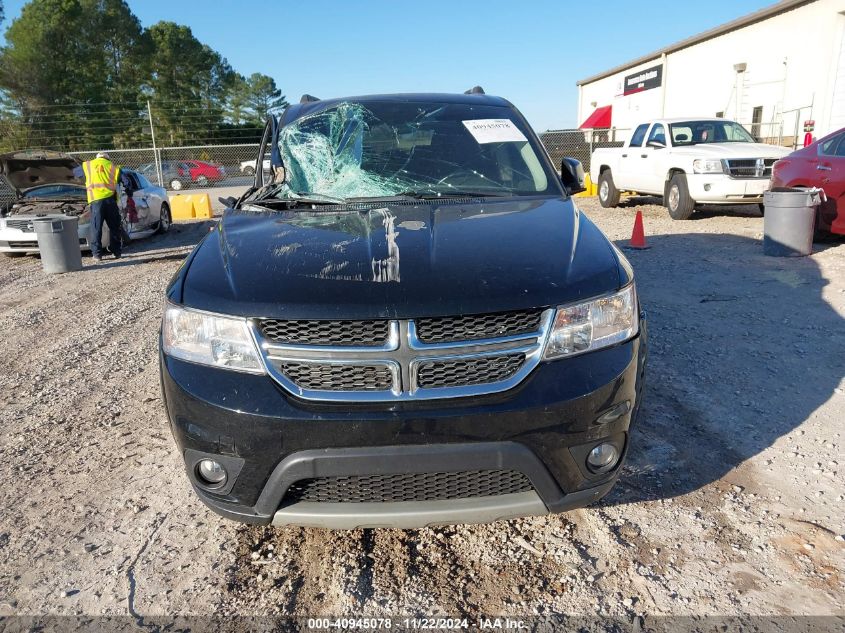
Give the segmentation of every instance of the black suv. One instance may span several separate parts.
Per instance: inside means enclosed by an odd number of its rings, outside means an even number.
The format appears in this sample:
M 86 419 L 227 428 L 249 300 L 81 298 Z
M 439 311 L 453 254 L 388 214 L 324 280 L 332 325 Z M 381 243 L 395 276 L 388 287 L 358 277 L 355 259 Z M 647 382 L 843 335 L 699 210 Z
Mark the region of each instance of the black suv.
M 629 262 L 573 203 L 579 164 L 565 159 L 558 175 L 525 118 L 506 100 L 476 93 L 460 95 L 414 94 L 319 100 L 308 96 L 269 122 L 257 156 L 271 155 L 272 183 L 256 172 L 254 186 L 238 200 L 231 199 L 219 225 L 193 250 L 169 285 L 161 335 L 161 380 L 171 426 L 194 488 L 204 502 L 223 516 L 252 523 L 343 528 L 477 522 L 562 511 L 594 502 L 611 489 L 628 448 L 629 430 L 639 408 L 646 353 L 646 330 Z

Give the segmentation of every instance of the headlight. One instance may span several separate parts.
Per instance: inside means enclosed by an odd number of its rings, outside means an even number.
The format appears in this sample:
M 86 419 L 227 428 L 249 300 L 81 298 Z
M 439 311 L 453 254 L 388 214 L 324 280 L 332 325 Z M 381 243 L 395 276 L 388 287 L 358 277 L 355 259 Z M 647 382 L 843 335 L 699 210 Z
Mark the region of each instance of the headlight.
M 168 305 L 165 311 L 162 326 L 162 343 L 164 353 L 173 357 L 201 364 L 241 371 L 256 373 L 265 373 L 256 346 L 244 319 L 214 315 Z
M 599 349 L 630 339 L 638 332 L 638 321 L 636 292 L 633 284 L 615 294 L 571 306 L 559 307 L 556 312 L 552 328 L 545 348 L 544 359 L 567 357 Z
M 703 174 L 704 173 L 723 173 L 723 168 L 722 161 L 718 159 L 698 159 L 693 161 L 693 169 L 695 173 Z

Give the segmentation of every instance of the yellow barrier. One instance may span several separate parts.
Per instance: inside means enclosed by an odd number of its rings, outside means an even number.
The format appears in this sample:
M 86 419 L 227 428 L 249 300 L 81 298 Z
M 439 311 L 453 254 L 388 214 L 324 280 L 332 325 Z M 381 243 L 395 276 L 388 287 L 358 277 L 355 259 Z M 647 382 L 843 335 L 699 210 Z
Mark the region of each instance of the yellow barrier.
M 585 189 L 582 193 L 575 194 L 575 197 L 584 197 L 593 196 L 597 195 L 597 188 L 595 184 L 591 180 L 589 174 L 585 174 L 584 183 Z
M 180 194 L 170 196 L 171 218 L 175 221 L 208 218 L 212 218 L 212 211 L 210 198 L 208 194 Z

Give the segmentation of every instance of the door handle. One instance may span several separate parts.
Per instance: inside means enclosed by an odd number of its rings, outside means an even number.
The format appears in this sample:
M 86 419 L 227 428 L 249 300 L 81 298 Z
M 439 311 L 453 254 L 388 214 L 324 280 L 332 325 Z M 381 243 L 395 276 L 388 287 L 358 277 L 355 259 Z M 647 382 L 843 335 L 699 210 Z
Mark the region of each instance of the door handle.
M 816 168 L 816 170 L 821 171 L 831 171 L 832 169 L 831 167 L 822 165 L 818 165 Z
M 624 158 L 628 156 L 627 153 L 623 153 L 622 156 Z
M 640 157 L 643 158 L 648 158 L 648 154 L 641 154 Z

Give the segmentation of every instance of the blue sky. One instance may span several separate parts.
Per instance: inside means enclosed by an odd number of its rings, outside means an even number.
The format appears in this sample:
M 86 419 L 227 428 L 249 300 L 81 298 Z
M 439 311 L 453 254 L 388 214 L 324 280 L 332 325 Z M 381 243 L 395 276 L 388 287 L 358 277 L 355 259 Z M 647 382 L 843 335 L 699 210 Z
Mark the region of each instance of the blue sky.
M 562 0 L 417 0 L 301 1 L 241 0 L 237 2 L 210 0 L 129 0 L 129 5 L 145 27 L 166 19 L 190 26 L 195 36 L 221 53 L 242 74 L 261 72 L 272 76 L 291 102 L 305 93 L 326 97 L 388 92 L 428 91 L 459 92 L 478 84 L 488 93 L 506 97 L 520 108 L 537 131 L 578 125 L 576 81 L 771 4 L 772 0 L 714 0 L 708 3 L 610 0 L 578 3 Z M 20 13 L 24 0 L 4 0 L 6 18 L 2 30 Z

